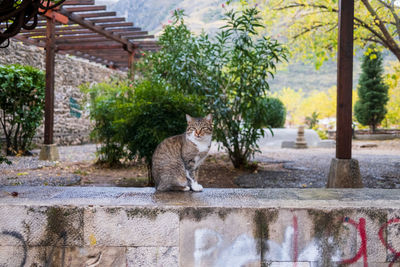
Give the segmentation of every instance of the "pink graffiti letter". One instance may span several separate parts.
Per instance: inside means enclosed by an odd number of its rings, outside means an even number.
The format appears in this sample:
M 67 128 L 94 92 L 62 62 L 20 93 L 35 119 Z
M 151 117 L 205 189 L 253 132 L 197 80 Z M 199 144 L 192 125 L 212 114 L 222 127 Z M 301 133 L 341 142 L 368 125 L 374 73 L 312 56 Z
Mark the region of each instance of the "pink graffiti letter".
M 343 220 L 343 221 L 352 225 L 356 228 L 361 238 L 361 244 L 360 248 L 357 253 L 353 258 L 347 259 L 341 261 L 341 264 L 351 264 L 357 262 L 362 256 L 364 263 L 364 267 L 368 267 L 367 254 L 367 243 L 366 230 L 365 228 L 366 222 L 364 218 L 360 218 L 359 223 L 357 223 L 353 220 L 347 217 L 346 216 Z
M 400 218 L 396 218 L 389 220 L 389 221 L 382 225 L 378 233 L 380 240 L 384 246 L 394 254 L 394 258 L 393 259 L 389 265 L 389 267 L 392 267 L 394 262 L 396 262 L 396 260 L 400 258 L 400 252 L 396 251 L 391 245 L 390 246 L 387 240 L 386 241 L 383 235 L 384 229 L 386 229 L 388 225 L 400 223 Z

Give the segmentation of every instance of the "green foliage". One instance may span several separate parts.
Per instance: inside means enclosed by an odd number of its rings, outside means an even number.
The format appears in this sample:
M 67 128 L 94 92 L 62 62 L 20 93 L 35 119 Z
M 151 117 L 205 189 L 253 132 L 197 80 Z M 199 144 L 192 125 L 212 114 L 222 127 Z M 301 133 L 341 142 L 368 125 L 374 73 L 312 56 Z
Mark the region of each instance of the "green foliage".
M 277 98 L 270 97 L 268 98 L 263 98 L 263 99 L 268 111 L 268 113 L 263 116 L 260 120 L 265 120 L 263 124 L 263 127 L 274 128 L 283 128 L 285 123 L 286 117 L 286 109 L 282 101 Z
M 135 84 L 130 81 L 111 81 L 113 82 L 95 84 L 90 86 L 86 85 L 81 86 L 81 90 L 89 96 L 89 107 L 90 117 L 95 123 L 91 136 L 96 141 L 102 144 L 98 152 L 100 162 L 113 166 L 121 164 L 121 160 L 138 158 L 145 160 L 150 170 L 152 155 L 157 145 L 167 137 L 183 133 L 186 127 L 185 113 L 195 116 L 201 116 L 201 98 L 166 89 L 166 85 L 149 81 L 145 81 Z
M 328 135 L 326 131 L 321 130 L 317 128 L 314 128 L 314 129 L 317 133 L 319 137 L 323 140 L 324 140 L 328 139 Z
M 128 81 L 112 81 L 89 85 L 87 84 L 81 85 L 81 91 L 88 94 L 89 98 L 87 99 L 90 119 L 94 121 L 94 126 L 90 137 L 95 141 L 101 143 L 101 147 L 97 151 L 99 158 L 99 162 L 107 164 L 110 166 L 115 166 L 121 164 L 120 160 L 126 157 L 127 153 L 125 150 L 125 143 L 123 143 L 124 132 L 124 125 L 121 123 L 131 110 L 134 91 L 132 83 Z
M 124 139 L 124 143 L 126 143 L 130 158 L 140 157 L 144 159 L 150 168 L 153 153 L 160 142 L 168 137 L 181 134 L 185 131 L 187 125 L 186 122 L 185 114 L 190 114 L 191 116 L 198 117 L 202 116 L 202 98 L 191 95 L 185 95 L 179 92 L 171 90 L 166 90 L 165 85 L 148 81 L 143 81 L 136 86 L 131 109 L 126 118 L 122 123 L 126 128 Z
M 335 58 L 337 54 L 338 26 L 339 1 L 323 0 L 269 0 L 265 1 L 253 0 L 246 1 L 244 2 L 258 3 L 263 11 L 262 15 L 267 26 L 267 32 L 288 41 L 291 53 L 303 61 L 312 61 L 318 69 L 325 61 L 331 58 Z M 400 26 L 398 15 L 400 11 L 400 6 L 394 1 L 383 1 L 364 0 L 360 1 L 354 1 L 354 46 L 355 50 L 362 50 L 369 44 L 374 43 L 388 49 L 399 61 L 400 58 L 400 43 L 398 27 Z
M 0 121 L 6 140 L 7 155 L 26 154 L 31 147 L 32 139 L 43 118 L 43 114 L 45 93 L 45 81 L 43 72 L 30 66 L 15 65 L 0 65 L 0 111 L 1 109 Z
M 383 74 L 382 59 L 381 53 L 373 46 L 369 46 L 367 53 L 364 55 L 362 65 L 362 73 L 360 77 L 358 91 L 359 100 L 356 103 L 354 108 L 356 120 L 363 125 L 368 125 L 373 132 L 375 132 L 376 128 L 385 117 L 387 111 L 385 106 L 388 100 L 388 86 L 384 83 L 382 75 Z
M 317 125 L 319 121 L 318 119 L 319 113 L 315 111 L 310 115 L 312 116 L 307 116 L 305 119 L 305 124 L 310 128 L 308 129 L 312 129 L 317 126 Z
M 265 103 L 264 97 L 269 87 L 267 79 L 273 76 L 276 63 L 286 58 L 286 50 L 277 42 L 265 36 L 261 38 L 256 38 L 259 29 L 263 27 L 260 23 L 259 12 L 256 8 L 249 8 L 241 12 L 230 11 L 225 14 L 225 24 L 212 40 L 205 32 L 199 36 L 194 36 L 185 24 L 182 10 L 176 10 L 172 24 L 165 27 L 164 31 L 160 38 L 160 43 L 163 47 L 159 53 L 149 56 L 141 67 L 145 76 L 157 81 L 164 80 L 177 90 L 182 92 L 204 96 L 205 109 L 213 114 L 214 122 L 214 138 L 226 148 L 233 163 L 236 168 L 246 166 L 248 160 L 258 149 L 256 142 L 258 138 L 264 135 L 264 131 L 261 127 L 269 112 L 268 107 Z
M 7 158 L 1 155 L 0 156 L 0 164 L 5 163 L 9 165 L 12 164 Z

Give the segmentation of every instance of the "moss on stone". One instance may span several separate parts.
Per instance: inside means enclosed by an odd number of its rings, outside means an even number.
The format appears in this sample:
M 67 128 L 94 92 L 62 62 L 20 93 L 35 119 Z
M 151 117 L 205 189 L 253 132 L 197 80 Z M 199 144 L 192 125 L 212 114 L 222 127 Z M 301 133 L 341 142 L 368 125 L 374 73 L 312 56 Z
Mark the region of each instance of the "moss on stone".
M 319 247 L 321 258 L 320 264 L 323 266 L 334 266 L 334 262 L 331 262 L 332 257 L 335 253 L 337 248 L 337 244 L 341 244 L 341 232 L 343 228 L 342 225 L 344 221 L 352 215 L 356 210 L 352 209 L 322 210 L 310 209 L 307 211 L 313 223 L 314 228 L 313 229 L 315 238 L 317 239 L 320 245 Z M 329 238 L 333 236 L 333 240 Z
M 110 208 L 106 208 L 105 210 L 107 213 L 114 214 L 119 213 L 122 208 L 120 207 L 114 207 Z
M 274 209 L 260 209 L 256 210 L 253 218 L 255 226 L 254 232 L 254 236 L 258 242 L 256 247 L 261 259 L 261 266 L 263 267 L 268 266 L 268 263 L 264 261 L 265 254 L 268 250 L 267 242 L 269 238 L 269 232 L 270 224 L 276 221 L 278 216 L 278 210 Z
M 221 220 L 225 220 L 227 216 L 231 213 L 233 209 L 229 208 L 220 208 L 200 207 L 186 207 L 179 211 L 180 220 L 185 219 L 192 219 L 197 222 L 198 222 L 211 215 L 216 214 L 218 215 Z
M 387 210 L 378 209 L 374 208 L 365 208 L 367 209 L 363 209 L 360 211 L 358 212 L 365 214 L 371 220 L 375 222 L 379 225 L 382 225 L 386 223 L 388 219 L 387 218 L 387 214 L 388 214 Z
M 133 218 L 147 218 L 153 220 L 155 220 L 159 214 L 162 214 L 166 212 L 166 210 L 165 209 L 153 208 L 147 208 L 142 207 L 138 208 L 129 208 L 125 209 L 126 215 L 127 213 L 128 218 L 132 219 Z

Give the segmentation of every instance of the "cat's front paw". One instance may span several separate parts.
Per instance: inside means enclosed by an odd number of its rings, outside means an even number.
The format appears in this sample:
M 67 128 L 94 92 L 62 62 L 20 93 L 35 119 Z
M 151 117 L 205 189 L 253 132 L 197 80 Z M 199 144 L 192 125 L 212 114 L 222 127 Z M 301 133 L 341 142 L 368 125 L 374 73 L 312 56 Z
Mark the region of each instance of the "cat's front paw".
M 203 190 L 203 186 L 199 184 L 196 182 L 194 183 L 192 183 L 191 188 L 193 191 L 198 192 L 204 191 Z

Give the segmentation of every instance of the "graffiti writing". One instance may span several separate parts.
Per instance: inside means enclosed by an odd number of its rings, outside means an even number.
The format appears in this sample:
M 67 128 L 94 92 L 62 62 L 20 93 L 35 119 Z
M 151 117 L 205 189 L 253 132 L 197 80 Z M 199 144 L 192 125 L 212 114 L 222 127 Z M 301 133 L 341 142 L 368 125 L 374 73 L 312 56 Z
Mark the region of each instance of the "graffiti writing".
M 335 262 L 339 264 L 348 265 L 361 261 L 364 267 L 368 267 L 368 240 L 366 228 L 366 218 L 361 218 L 357 221 L 349 217 L 339 218 L 339 224 L 344 224 L 348 225 L 356 231 L 360 241 L 353 256 L 348 258 L 342 258 L 343 253 L 336 244 L 337 240 L 331 236 L 325 236 L 326 240 L 314 237 L 306 244 L 302 244 L 302 250 L 299 246 L 299 231 L 298 218 L 294 215 L 292 219 L 291 225 L 287 226 L 284 232 L 282 242 L 278 243 L 273 240 L 259 240 L 247 234 L 241 234 L 232 241 L 228 240 L 224 240 L 224 236 L 214 230 L 203 228 L 196 230 L 194 234 L 195 240 L 194 255 L 194 259 L 196 266 L 241 266 L 259 261 L 266 262 L 281 262 L 280 266 L 297 266 L 297 262 L 308 262 L 313 266 L 320 266 L 316 263 L 321 262 L 323 257 L 327 257 L 320 248 L 322 243 L 333 248 L 329 254 L 329 262 Z M 397 224 L 400 226 L 400 218 L 396 218 L 388 221 L 380 226 L 379 232 L 377 233 L 382 245 L 392 254 L 390 258 L 388 266 L 391 267 L 400 259 L 400 252 L 391 243 L 385 235 L 388 227 Z M 266 242 L 266 251 L 262 253 L 257 251 L 257 242 Z M 210 259 L 216 259 L 211 262 Z

